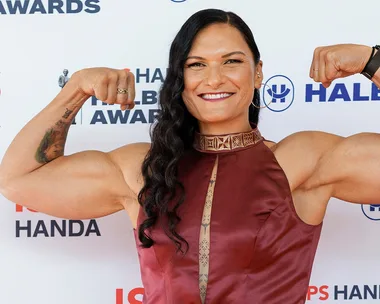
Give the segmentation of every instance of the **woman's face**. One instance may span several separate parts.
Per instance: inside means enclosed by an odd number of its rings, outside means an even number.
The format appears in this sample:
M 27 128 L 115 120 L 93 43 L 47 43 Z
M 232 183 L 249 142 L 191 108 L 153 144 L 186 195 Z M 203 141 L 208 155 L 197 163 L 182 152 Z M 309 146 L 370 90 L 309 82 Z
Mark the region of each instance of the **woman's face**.
M 262 77 L 262 62 L 255 66 L 253 55 L 249 47 L 240 33 L 236 28 L 226 24 L 213 24 L 201 31 L 195 39 L 184 66 L 184 89 L 182 96 L 184 102 L 190 113 L 202 123 L 219 123 L 231 121 L 238 119 L 248 120 L 248 110 L 249 106 L 252 101 L 255 88 L 260 88 Z

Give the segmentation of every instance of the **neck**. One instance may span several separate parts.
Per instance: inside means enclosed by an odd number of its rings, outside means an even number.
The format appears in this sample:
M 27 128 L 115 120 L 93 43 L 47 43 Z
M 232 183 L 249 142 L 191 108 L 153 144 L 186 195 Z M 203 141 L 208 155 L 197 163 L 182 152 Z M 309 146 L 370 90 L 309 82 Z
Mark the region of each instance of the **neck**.
M 248 120 L 237 120 L 235 121 L 227 121 L 211 123 L 199 122 L 199 129 L 201 134 L 212 135 L 220 135 L 227 134 L 240 133 L 247 132 L 251 130 L 252 130 L 252 126 Z

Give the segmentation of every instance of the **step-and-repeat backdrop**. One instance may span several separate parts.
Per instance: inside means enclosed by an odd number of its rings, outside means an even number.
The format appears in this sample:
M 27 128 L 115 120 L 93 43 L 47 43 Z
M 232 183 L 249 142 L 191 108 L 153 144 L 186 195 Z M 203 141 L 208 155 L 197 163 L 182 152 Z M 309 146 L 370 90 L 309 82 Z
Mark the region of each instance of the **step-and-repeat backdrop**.
M 203 8 L 219 8 L 236 12 L 248 23 L 254 34 L 264 61 L 264 84 L 262 94 L 265 102 L 270 101 L 269 88 L 282 96 L 262 111 L 260 129 L 266 138 L 277 141 L 294 132 L 302 130 L 320 130 L 346 136 L 363 131 L 380 132 L 380 90 L 365 78 L 359 75 L 337 81 L 327 89 L 309 79 L 308 74 L 314 48 L 321 45 L 341 43 L 355 43 L 372 45 L 380 42 L 379 21 L 380 2 L 376 0 L 335 0 L 306 1 L 298 0 L 276 1 L 220 0 L 33 0 L 10 1 L 0 0 L 0 159 L 18 131 L 60 91 L 59 78 L 71 76 L 77 70 L 88 67 L 101 66 L 116 68 L 129 67 L 136 76 L 137 96 L 135 109 L 122 113 L 117 106 L 104 105 L 96 99 L 89 99 L 77 116 L 75 125 L 71 127 L 67 144 L 67 153 L 90 149 L 109 150 L 135 141 L 149 141 L 149 128 L 157 111 L 157 93 L 165 77 L 170 43 L 184 21 L 193 13 Z M 15 304 L 134 304 L 141 303 L 143 290 L 131 224 L 126 214 L 122 212 L 104 218 L 82 221 L 64 220 L 37 213 L 13 204 L 0 195 L 0 303 Z M 380 299 L 380 206 L 365 206 L 332 200 L 329 206 L 307 296 L 307 303 L 378 303 Z

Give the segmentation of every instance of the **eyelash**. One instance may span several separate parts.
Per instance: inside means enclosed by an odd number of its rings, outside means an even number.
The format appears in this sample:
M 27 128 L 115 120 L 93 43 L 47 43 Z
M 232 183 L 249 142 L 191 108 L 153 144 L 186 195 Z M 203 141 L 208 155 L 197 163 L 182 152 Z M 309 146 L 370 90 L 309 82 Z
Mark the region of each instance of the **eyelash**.
M 230 59 L 225 62 L 232 61 L 232 63 L 241 63 L 244 61 L 237 59 Z
M 203 64 L 199 62 L 194 62 L 196 63 L 189 64 L 188 67 L 201 67 Z M 242 60 L 236 59 L 230 59 L 225 62 L 226 63 L 230 62 L 233 63 L 242 63 Z

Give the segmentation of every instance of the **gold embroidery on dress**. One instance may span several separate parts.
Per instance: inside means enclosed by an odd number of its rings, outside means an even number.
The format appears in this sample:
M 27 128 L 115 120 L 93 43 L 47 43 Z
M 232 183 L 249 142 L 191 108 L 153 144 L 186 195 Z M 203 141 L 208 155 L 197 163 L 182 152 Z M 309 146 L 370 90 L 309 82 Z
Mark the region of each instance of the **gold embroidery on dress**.
M 218 163 L 218 157 L 217 157 L 214 164 L 211 177 L 209 184 L 204 207 L 201 226 L 199 242 L 199 281 L 200 295 L 203 304 L 205 301 L 207 288 L 209 269 L 210 238 L 210 230 L 211 216 L 212 204 L 217 173 Z
M 242 148 L 253 145 L 260 141 L 262 137 L 258 129 L 256 128 L 248 132 L 224 135 L 204 135 L 197 133 L 195 135 L 194 147 L 198 150 L 209 151 L 230 151 L 236 149 Z

